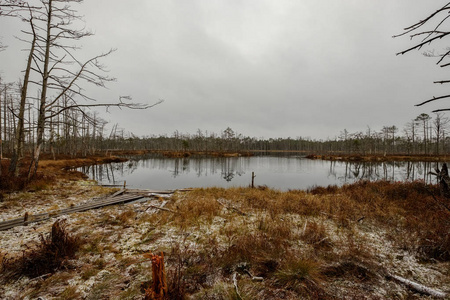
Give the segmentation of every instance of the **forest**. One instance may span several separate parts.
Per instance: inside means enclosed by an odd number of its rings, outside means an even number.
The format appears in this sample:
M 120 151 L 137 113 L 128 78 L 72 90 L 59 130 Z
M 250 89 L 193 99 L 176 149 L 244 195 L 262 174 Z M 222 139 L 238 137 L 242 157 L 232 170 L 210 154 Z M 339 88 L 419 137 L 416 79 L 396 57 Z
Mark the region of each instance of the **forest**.
M 236 131 L 229 127 L 218 133 L 199 129 L 194 133 L 186 133 L 175 131 L 171 135 L 163 134 L 151 134 L 139 137 L 114 124 L 110 130 L 106 131 L 107 122 L 96 112 L 82 110 L 78 107 L 69 109 L 48 119 L 46 123 L 41 151 L 55 156 L 61 154 L 73 156 L 83 156 L 120 150 L 139 150 L 217 152 L 265 151 L 295 151 L 307 154 L 344 154 L 367 155 L 443 155 L 448 153 L 450 145 L 449 119 L 441 113 L 436 113 L 432 116 L 423 113 L 410 121 L 401 129 L 394 125 L 390 126 L 384 126 L 379 130 L 375 130 L 367 126 L 365 131 L 350 132 L 344 128 L 334 139 L 319 140 L 310 137 L 278 138 L 250 137 Z M 5 157 L 10 157 L 14 152 L 14 140 L 18 125 L 18 114 L 20 101 L 17 85 L 2 83 L 1 88 L 1 99 L 5 99 L 0 110 L 0 137 L 2 141 L 1 154 Z M 36 146 L 36 114 L 31 102 L 26 104 L 25 117 L 23 155 L 33 156 Z M 64 106 L 64 96 L 58 106 Z

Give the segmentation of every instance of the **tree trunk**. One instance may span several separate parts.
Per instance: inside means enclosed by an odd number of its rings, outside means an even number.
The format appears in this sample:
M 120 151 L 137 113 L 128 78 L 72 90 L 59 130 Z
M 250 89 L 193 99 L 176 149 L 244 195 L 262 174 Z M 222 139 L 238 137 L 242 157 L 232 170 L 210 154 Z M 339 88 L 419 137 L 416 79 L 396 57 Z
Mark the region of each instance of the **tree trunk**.
M 18 177 L 20 167 L 20 163 L 23 155 L 24 141 L 25 139 L 24 122 L 25 107 L 27 95 L 27 91 L 32 62 L 36 39 L 36 35 L 34 31 L 34 26 L 30 18 L 30 24 L 32 28 L 33 34 L 33 39 L 27 63 L 23 84 L 21 91 L 21 98 L 19 110 L 18 123 L 15 134 L 15 138 L 13 148 L 13 152 L 11 161 L 9 169 L 10 174 Z
M 46 100 L 47 86 L 49 75 L 50 45 L 51 47 L 51 25 L 53 0 L 49 0 L 48 3 L 47 21 L 46 34 L 46 42 L 44 63 L 44 67 L 42 75 L 43 79 L 40 100 L 39 112 L 37 124 L 36 146 L 34 156 L 31 162 L 29 171 L 28 175 L 28 179 L 29 179 L 36 174 L 38 166 L 40 152 L 44 141 L 45 119 L 45 110 Z

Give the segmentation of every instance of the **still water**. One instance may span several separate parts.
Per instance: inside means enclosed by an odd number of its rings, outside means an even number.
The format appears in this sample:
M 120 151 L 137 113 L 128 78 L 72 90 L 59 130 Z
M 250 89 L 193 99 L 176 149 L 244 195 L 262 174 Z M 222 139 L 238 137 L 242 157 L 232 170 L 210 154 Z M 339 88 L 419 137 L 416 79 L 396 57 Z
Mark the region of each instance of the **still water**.
M 123 185 L 126 180 L 126 187 L 146 189 L 176 189 L 192 187 L 220 187 L 247 186 L 251 185 L 252 172 L 255 173 L 254 185 L 263 185 L 280 190 L 299 189 L 306 189 L 316 186 L 341 185 L 363 179 L 372 181 L 377 180 L 403 181 L 420 180 L 431 182 L 433 178 L 428 174 L 437 163 L 423 162 L 350 162 L 311 160 L 298 156 L 269 156 L 235 157 L 223 158 L 207 157 L 169 158 L 155 155 L 130 157 L 128 162 L 85 167 L 78 169 L 103 185 Z

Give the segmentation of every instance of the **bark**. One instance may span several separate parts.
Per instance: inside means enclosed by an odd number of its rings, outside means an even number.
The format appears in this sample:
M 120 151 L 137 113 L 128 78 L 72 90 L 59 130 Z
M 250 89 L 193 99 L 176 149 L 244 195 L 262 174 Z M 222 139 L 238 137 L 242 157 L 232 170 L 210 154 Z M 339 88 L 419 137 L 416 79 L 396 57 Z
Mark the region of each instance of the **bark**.
M 9 169 L 10 174 L 18 177 L 20 166 L 20 164 L 23 154 L 25 135 L 24 126 L 24 122 L 25 106 L 26 102 L 29 79 L 35 46 L 36 40 L 36 34 L 34 30 L 33 19 L 34 18 L 30 18 L 30 23 L 33 33 L 33 38 L 29 55 L 21 92 L 21 97 L 19 110 L 18 123 L 16 130 L 14 143 L 13 148 L 13 152 Z
M 38 166 L 40 152 L 44 141 L 45 119 L 45 109 L 47 96 L 47 92 L 49 73 L 49 69 L 50 57 L 52 18 L 53 0 L 49 0 L 48 3 L 47 19 L 46 34 L 45 47 L 44 66 L 42 75 L 43 79 L 41 90 L 39 110 L 37 126 L 36 146 L 35 149 L 34 156 L 31 162 L 28 174 L 28 180 L 36 174 Z

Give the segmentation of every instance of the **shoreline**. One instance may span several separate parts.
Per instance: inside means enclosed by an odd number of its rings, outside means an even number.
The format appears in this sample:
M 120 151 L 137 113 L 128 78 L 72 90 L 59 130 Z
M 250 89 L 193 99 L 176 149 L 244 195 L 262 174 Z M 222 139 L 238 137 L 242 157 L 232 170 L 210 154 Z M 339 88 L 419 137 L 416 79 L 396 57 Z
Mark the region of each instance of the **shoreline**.
M 182 293 L 186 299 L 228 299 L 235 294 L 235 287 L 230 280 L 234 275 L 241 294 L 248 299 L 295 299 L 304 298 L 331 299 L 342 298 L 348 295 L 363 296 L 369 299 L 410 298 L 418 297 L 418 293 L 387 277 L 385 273 L 417 282 L 428 287 L 450 293 L 450 277 L 448 273 L 450 247 L 443 235 L 450 227 L 447 216 L 436 204 L 420 182 L 400 183 L 376 182 L 372 183 L 362 182 L 342 187 L 315 188 L 310 191 L 278 191 L 270 189 L 232 188 L 215 188 L 195 189 L 187 193 L 178 193 L 141 202 L 115 205 L 72 214 L 0 232 L 0 278 L 0 298 L 9 299 L 59 298 L 86 299 L 102 297 L 112 299 L 143 299 L 141 286 L 151 280 L 151 263 L 144 260 L 144 253 L 164 253 L 168 284 L 180 282 L 179 290 L 171 284 L 170 291 Z M 91 180 L 85 180 L 78 172 L 67 169 L 93 163 L 100 163 L 122 158 L 98 157 L 56 160 L 42 160 L 39 171 L 43 175 L 56 177 L 52 182 L 29 191 L 9 193 L 0 203 L 0 220 L 24 215 L 28 211 L 29 216 L 78 206 L 115 193 L 119 189 L 101 187 Z M 68 234 L 79 238 L 81 245 L 75 257 L 63 261 L 64 265 L 60 268 L 36 278 L 24 275 L 18 280 L 7 281 L 2 275 L 17 267 L 21 257 L 27 257 L 41 240 L 40 235 L 48 236 L 56 219 L 66 221 Z M 438 187 L 428 186 L 434 194 L 438 192 Z
M 97 163 L 117 162 L 115 161 L 108 161 L 108 158 L 121 159 L 125 155 L 131 155 L 160 154 L 168 158 L 178 158 L 195 156 L 216 157 L 250 157 L 259 153 L 274 154 L 278 153 L 295 154 L 299 154 L 308 159 L 317 159 L 335 161 L 363 161 L 372 162 L 395 161 L 407 161 L 442 162 L 450 161 L 450 154 L 430 155 L 432 154 L 386 154 L 388 155 L 379 154 L 310 154 L 312 152 L 291 150 L 256 150 L 234 151 L 214 151 L 192 150 L 108 150 L 101 153 L 99 152 L 93 155 L 81 158 L 68 158 L 71 159 L 76 159 L 89 161 L 93 159 Z
M 307 155 L 306 158 L 311 159 L 317 159 L 333 161 L 350 161 L 373 162 L 397 161 L 401 161 L 420 162 L 420 161 L 427 162 L 443 162 L 450 161 L 450 155 L 438 155 L 440 156 L 432 155 L 350 155 L 326 155 L 328 154 L 321 155 L 317 155 L 313 154 L 311 155 Z

